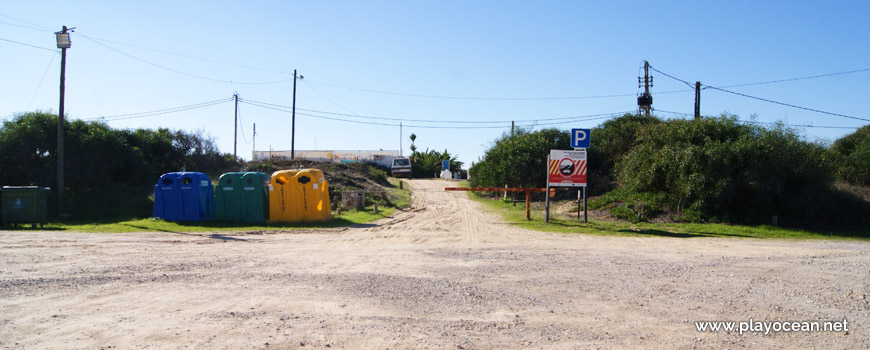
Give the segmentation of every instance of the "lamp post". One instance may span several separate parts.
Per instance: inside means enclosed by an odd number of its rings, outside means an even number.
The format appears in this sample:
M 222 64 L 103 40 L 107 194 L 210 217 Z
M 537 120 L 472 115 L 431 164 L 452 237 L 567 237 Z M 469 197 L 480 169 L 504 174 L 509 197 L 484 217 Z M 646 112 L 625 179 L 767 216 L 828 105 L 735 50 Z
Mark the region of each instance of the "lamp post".
M 64 132 L 64 110 L 65 88 L 65 77 L 66 49 L 71 48 L 71 43 L 69 33 L 70 30 L 64 25 L 61 32 L 56 32 L 57 48 L 62 49 L 62 55 L 60 77 L 60 86 L 58 124 L 58 136 L 57 147 L 58 165 L 57 169 L 58 175 L 58 214 L 62 214 L 64 209 L 63 195 L 64 189 L 64 144 L 63 140 Z

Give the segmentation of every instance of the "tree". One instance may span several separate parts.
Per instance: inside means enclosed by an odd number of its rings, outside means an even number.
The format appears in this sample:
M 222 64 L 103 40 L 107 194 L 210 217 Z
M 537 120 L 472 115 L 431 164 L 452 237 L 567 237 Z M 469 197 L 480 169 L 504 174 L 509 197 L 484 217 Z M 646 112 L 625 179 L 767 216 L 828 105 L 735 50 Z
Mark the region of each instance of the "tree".
M 65 119 L 65 143 L 64 178 L 66 198 L 74 205 L 66 206 L 75 214 L 93 208 L 92 212 L 110 212 L 124 206 L 115 204 L 128 199 L 120 197 L 133 195 L 144 201 L 160 174 L 179 170 L 183 167 L 190 171 L 199 171 L 215 176 L 229 170 L 238 171 L 242 165 L 229 154 L 223 154 L 217 149 L 214 139 L 199 131 L 192 133 L 165 129 L 151 130 L 144 129 L 130 130 L 113 129 L 103 122 L 89 122 Z M 0 125 L 0 185 L 34 185 L 54 188 L 57 183 L 57 115 L 38 111 L 18 115 Z M 148 216 L 147 211 L 140 216 Z
M 513 137 L 508 133 L 503 134 L 485 153 L 483 160 L 477 163 L 469 170 L 471 174 L 471 183 L 473 187 L 500 187 L 506 185 L 510 187 L 523 187 L 538 188 L 546 186 L 547 157 L 550 149 L 570 149 L 570 132 L 551 128 L 532 132 L 521 129 L 517 130 Z
M 854 184 L 867 186 L 870 185 L 870 124 L 858 129 L 854 133 L 847 135 L 833 143 L 831 150 L 840 157 L 840 166 L 838 170 L 838 178 Z
M 621 187 L 633 193 L 650 193 L 663 194 L 666 202 L 672 211 L 685 214 L 694 220 L 721 220 L 735 222 L 768 222 L 773 215 L 795 222 L 806 220 L 822 221 L 843 215 L 839 196 L 831 190 L 834 177 L 832 157 L 822 146 L 802 140 L 795 131 L 779 126 L 772 129 L 743 124 L 733 115 L 695 120 L 671 120 L 642 129 L 633 148 L 617 162 L 616 169 Z

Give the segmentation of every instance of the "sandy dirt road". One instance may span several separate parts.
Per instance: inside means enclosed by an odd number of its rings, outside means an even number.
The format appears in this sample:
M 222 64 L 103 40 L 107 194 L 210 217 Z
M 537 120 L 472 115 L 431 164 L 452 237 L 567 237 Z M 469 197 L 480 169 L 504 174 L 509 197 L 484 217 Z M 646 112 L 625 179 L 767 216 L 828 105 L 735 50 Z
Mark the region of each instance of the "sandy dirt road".
M 223 348 L 470 349 L 707 348 L 870 349 L 870 243 L 848 242 L 646 237 L 631 238 L 549 234 L 512 228 L 458 192 L 444 192 L 445 181 L 413 180 L 413 207 L 384 221 L 352 228 L 302 232 L 249 232 L 202 234 L 172 233 L 87 234 L 67 232 L 0 232 L 0 349 L 116 348 L 120 349 Z M 806 332 L 753 333 L 697 332 L 695 321 L 847 321 L 848 332 Z

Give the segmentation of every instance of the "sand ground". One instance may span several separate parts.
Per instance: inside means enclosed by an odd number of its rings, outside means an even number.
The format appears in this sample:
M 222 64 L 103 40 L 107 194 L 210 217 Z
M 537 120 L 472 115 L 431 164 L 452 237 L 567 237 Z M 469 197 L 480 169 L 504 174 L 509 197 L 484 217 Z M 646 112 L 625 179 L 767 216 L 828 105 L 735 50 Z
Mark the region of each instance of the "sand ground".
M 870 242 L 757 240 L 736 238 L 604 237 L 533 232 L 512 227 L 467 198 L 464 193 L 443 191 L 445 181 L 411 180 L 413 207 L 385 220 L 357 227 L 308 231 L 245 232 L 193 234 L 172 232 L 109 234 L 62 232 L 0 231 L 0 349 L 136 349 L 193 348 L 226 349 L 256 348 L 433 349 L 745 348 L 870 349 Z M 847 321 L 848 332 L 783 332 L 775 333 L 697 332 L 695 321 Z

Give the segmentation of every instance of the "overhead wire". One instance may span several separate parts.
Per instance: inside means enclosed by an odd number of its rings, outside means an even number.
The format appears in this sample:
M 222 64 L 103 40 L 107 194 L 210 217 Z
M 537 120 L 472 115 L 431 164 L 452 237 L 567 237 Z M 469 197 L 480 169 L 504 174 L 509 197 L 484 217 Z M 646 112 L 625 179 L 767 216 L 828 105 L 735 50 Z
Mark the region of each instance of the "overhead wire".
M 778 83 L 795 81 L 811 79 L 827 77 L 850 74 L 865 72 L 870 71 L 870 68 L 863 68 L 865 69 L 860 69 L 842 72 L 831 73 L 818 75 L 809 76 L 793 78 L 767 81 L 751 83 L 723 86 L 720 88 L 730 88 L 751 86 Z
M 4 14 L 0 14 L 0 17 L 3 17 L 17 21 L 30 25 L 34 27 L 41 28 L 48 31 L 54 31 L 50 28 L 21 19 L 10 16 Z M 35 28 L 29 28 L 32 29 L 37 29 Z
M 555 125 L 580 121 L 604 119 L 623 114 L 628 112 L 615 112 L 611 113 L 607 113 L 561 118 L 547 118 L 524 120 L 517 126 L 528 126 Z M 485 121 L 481 122 L 471 122 L 480 124 L 485 123 L 499 123 L 505 125 L 493 126 L 456 126 L 410 125 L 403 125 L 406 127 L 427 128 L 434 129 L 498 129 L 509 128 L 511 121 Z M 321 119 L 354 123 L 363 124 L 395 127 L 395 124 L 331 117 L 316 114 L 296 112 L 296 115 L 306 116 Z M 288 113 L 292 113 L 292 107 L 265 103 L 240 98 L 240 102 L 267 109 Z M 436 123 L 455 123 L 455 121 L 442 121 L 411 119 L 406 119 L 384 118 L 365 116 L 358 116 L 336 113 L 317 111 L 313 112 L 359 118 L 383 120 L 383 119 L 409 121 Z M 561 120 L 556 122 L 540 123 L 540 121 L 549 121 L 551 120 Z
M 79 32 L 77 33 L 79 35 L 99 45 L 123 55 L 146 64 L 168 71 L 178 74 L 198 79 L 215 82 L 231 84 L 250 85 L 260 85 L 275 84 L 289 81 L 293 78 L 273 81 L 259 82 L 241 82 L 237 81 L 216 79 L 194 74 L 188 73 L 158 64 L 149 61 L 132 55 L 113 47 L 99 41 L 93 39 Z
M 243 140 L 244 140 L 246 144 L 250 144 L 246 137 L 242 120 L 242 113 L 241 108 L 237 108 L 238 122 L 238 124 L 242 132 Z
M 290 73 L 280 70 L 271 69 L 246 65 L 200 57 L 183 54 L 157 49 L 140 46 L 106 39 L 92 37 L 89 39 L 135 48 L 170 55 L 208 62 L 249 69 L 280 74 L 289 75 Z
M 31 107 L 42 86 L 47 75 L 49 71 L 52 66 L 55 59 L 58 55 L 58 51 L 54 51 L 54 53 L 48 65 L 45 70 L 43 75 L 37 88 L 33 95 L 33 96 L 28 105 L 27 109 L 28 111 Z
M 610 98 L 623 97 L 633 97 L 637 94 L 623 94 L 601 95 L 577 96 L 549 97 L 486 97 L 464 96 L 456 96 L 434 95 L 418 94 L 395 92 L 358 88 L 321 82 L 314 80 L 306 79 L 311 83 L 357 91 L 380 94 L 421 98 L 444 99 L 467 100 L 501 100 L 506 101 L 511 100 L 515 101 L 530 100 L 565 100 L 588 99 Z M 676 90 L 672 91 L 659 92 L 659 94 L 665 94 L 692 91 L 694 90 Z
M 812 108 L 804 107 L 786 103 L 763 98 L 741 93 L 728 90 L 708 85 L 708 88 L 744 97 L 789 107 L 813 112 L 829 115 L 852 119 L 866 121 L 870 121 L 870 119 L 852 116 L 820 110 Z
M 381 117 L 362 115 L 340 113 L 300 108 L 297 107 L 296 110 L 306 112 L 355 118 L 392 121 L 427 123 L 481 124 L 501 124 L 515 122 L 544 122 L 563 120 L 573 120 L 584 116 L 579 116 L 551 118 L 538 118 L 486 121 L 453 120 L 416 119 L 412 118 L 403 118 Z M 275 107 L 282 110 L 287 110 L 293 108 L 290 106 L 280 105 L 240 98 L 240 101 L 265 105 Z
M 48 51 L 56 52 L 57 50 L 34 45 L 21 42 L 7 39 L 3 38 L 0 38 L 0 41 L 4 41 L 29 47 Z
M 313 91 L 331 103 L 342 109 L 347 111 L 351 113 L 357 113 L 340 104 L 335 101 L 319 91 L 320 90 L 316 88 L 303 79 L 299 79 Z
M 793 127 L 808 128 L 817 128 L 840 129 L 858 129 L 861 127 L 835 126 L 812 125 L 810 124 L 791 124 L 775 122 L 766 122 L 754 121 L 738 120 L 739 122 L 744 123 L 764 124 L 769 125 L 781 125 Z M 689 117 L 694 117 L 693 114 L 656 109 L 655 112 L 660 112 Z
M 781 102 L 759 97 L 737 92 L 709 85 L 705 85 L 705 90 L 707 88 L 724 92 L 744 97 L 789 107 L 814 112 L 829 115 L 852 119 L 866 121 L 870 121 L 870 119 L 846 115 L 838 113 L 829 112 L 812 108 L 799 106 L 787 103 Z M 693 86 L 686 81 L 663 72 L 650 66 L 651 69 L 668 77 L 686 84 L 691 86 Z M 846 74 L 865 71 L 870 69 L 863 69 L 849 72 L 835 73 L 821 76 L 828 76 L 842 74 Z M 787 79 L 781 81 L 788 81 L 813 78 L 811 77 Z M 742 86 L 756 85 L 758 84 L 742 84 Z M 771 82 L 761 82 L 764 83 L 773 83 Z
M 208 107 L 219 104 L 228 102 L 234 99 L 231 97 L 222 99 L 195 104 L 150 111 L 116 115 L 110 116 L 105 116 L 86 118 L 82 118 L 82 120 L 97 120 L 112 121 L 140 118 L 173 113 L 190 110 Z

